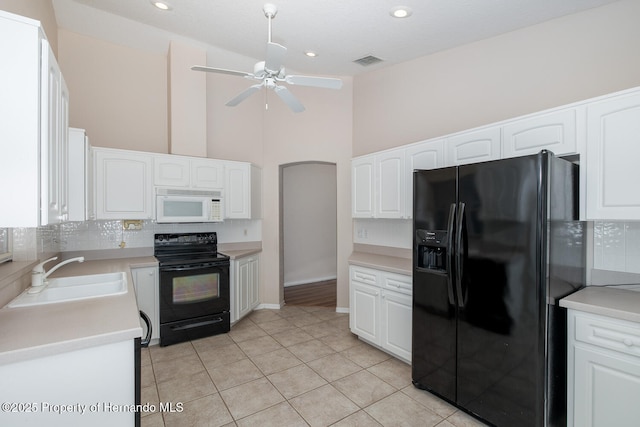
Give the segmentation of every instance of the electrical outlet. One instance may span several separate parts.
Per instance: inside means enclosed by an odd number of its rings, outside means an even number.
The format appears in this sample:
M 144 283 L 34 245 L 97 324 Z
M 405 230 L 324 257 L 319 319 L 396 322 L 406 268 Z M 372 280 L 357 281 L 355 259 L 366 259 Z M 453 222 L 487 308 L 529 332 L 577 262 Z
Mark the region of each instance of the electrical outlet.
M 141 220 L 122 220 L 122 226 L 123 230 L 141 230 L 142 228 L 143 221 Z

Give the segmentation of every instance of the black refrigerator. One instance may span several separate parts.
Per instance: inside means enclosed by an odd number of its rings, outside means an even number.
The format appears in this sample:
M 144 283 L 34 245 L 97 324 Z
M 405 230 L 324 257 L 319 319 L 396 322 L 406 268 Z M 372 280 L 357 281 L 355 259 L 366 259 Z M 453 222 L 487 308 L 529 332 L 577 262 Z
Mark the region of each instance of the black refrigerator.
M 584 286 L 584 226 L 578 219 L 578 166 L 547 151 L 535 155 L 439 169 L 414 171 L 414 202 L 412 376 L 415 387 L 430 391 L 489 424 L 500 426 L 566 426 L 566 311 L 558 306 L 558 300 Z

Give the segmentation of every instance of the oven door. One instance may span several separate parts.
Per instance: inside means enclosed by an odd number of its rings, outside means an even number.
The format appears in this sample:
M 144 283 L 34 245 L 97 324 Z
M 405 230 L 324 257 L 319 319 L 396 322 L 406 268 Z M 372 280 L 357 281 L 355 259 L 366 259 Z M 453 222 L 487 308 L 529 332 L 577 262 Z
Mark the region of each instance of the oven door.
M 191 319 L 230 311 L 229 294 L 229 263 L 225 263 L 207 263 L 194 265 L 160 266 L 160 324 Z

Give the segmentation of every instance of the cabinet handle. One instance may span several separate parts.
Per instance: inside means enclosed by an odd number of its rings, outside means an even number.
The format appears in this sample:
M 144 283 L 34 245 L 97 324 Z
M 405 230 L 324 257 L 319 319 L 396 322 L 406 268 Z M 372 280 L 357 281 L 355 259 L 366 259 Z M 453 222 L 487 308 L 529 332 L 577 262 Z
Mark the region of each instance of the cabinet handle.
M 636 341 L 630 338 L 621 336 L 614 332 L 608 332 L 598 328 L 593 329 L 593 335 L 594 337 L 615 342 L 621 343 L 627 347 L 633 347 L 637 345 Z

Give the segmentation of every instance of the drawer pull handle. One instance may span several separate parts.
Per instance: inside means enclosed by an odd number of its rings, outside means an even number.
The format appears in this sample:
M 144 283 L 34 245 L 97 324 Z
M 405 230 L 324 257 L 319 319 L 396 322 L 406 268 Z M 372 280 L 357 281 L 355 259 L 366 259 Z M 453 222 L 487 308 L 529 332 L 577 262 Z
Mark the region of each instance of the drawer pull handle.
M 605 330 L 599 329 L 593 329 L 593 335 L 594 337 L 603 339 L 624 344 L 627 347 L 633 347 L 637 344 L 635 340 L 631 339 L 632 338 L 623 337 L 615 333 L 610 333 Z

